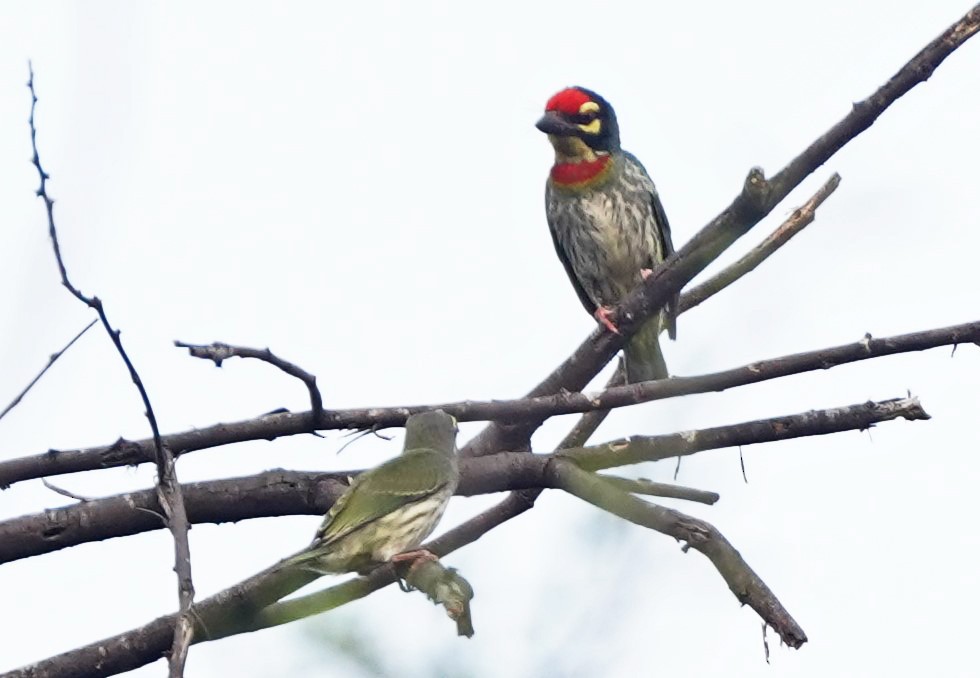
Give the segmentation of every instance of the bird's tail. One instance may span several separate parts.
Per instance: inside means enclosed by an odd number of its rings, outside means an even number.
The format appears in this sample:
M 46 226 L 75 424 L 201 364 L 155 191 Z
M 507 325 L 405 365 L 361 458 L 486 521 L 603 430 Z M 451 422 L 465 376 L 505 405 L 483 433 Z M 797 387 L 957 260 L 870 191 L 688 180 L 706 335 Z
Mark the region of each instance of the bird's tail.
M 662 314 L 657 314 L 645 323 L 630 340 L 624 350 L 626 377 L 627 383 L 633 383 L 668 378 L 667 367 L 660 347 L 659 338 L 662 327 Z

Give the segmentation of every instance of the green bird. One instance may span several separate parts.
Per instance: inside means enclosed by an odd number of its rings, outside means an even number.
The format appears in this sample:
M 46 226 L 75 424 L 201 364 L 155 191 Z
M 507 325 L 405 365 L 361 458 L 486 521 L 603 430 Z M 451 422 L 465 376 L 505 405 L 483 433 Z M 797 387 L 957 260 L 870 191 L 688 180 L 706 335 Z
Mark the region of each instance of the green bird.
M 654 184 L 638 159 L 621 148 L 618 123 L 612 106 L 595 92 L 581 87 L 569 87 L 555 94 L 546 104 L 544 116 L 537 122 L 537 128 L 548 135 L 556 156 L 546 187 L 546 214 L 556 251 L 583 305 L 608 331 L 620 332 L 611 318 L 611 309 L 673 252 L 670 227 Z M 676 297 L 638 329 L 624 348 L 627 383 L 667 378 L 668 374 L 658 338 L 664 328 L 672 339 L 676 337 Z
M 410 416 L 407 421 L 403 454 L 355 477 L 346 491 L 331 507 L 307 550 L 287 560 L 286 564 L 322 574 L 356 572 L 363 574 L 388 561 L 411 560 L 426 552 L 414 551 L 437 525 L 458 484 L 459 476 L 456 443 L 457 424 L 455 418 L 440 409 Z

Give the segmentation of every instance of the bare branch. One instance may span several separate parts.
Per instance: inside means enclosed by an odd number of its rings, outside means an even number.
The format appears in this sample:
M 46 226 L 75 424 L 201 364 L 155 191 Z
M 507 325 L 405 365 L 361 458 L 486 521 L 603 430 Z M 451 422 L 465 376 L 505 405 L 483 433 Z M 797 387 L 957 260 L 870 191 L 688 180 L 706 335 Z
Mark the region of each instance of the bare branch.
M 816 210 L 838 188 L 841 178 L 836 172 L 803 206 L 799 207 L 774 231 L 759 244 L 738 260 L 713 277 L 684 293 L 679 300 L 678 314 L 695 307 L 729 286 L 753 270 L 811 223 L 815 220 Z
M 82 502 L 88 502 L 93 501 L 93 497 L 88 497 L 77 494 L 63 488 L 56 486 L 45 479 L 41 479 L 44 486 L 57 494 Z
M 563 392 L 555 395 L 513 400 L 469 401 L 428 405 L 324 411 L 317 429 L 362 428 L 403 425 L 409 414 L 434 409 L 443 409 L 461 421 L 490 420 L 511 421 L 515 427 L 527 420 L 541 420 L 560 414 L 605 410 L 683 395 L 720 391 L 735 387 L 884 356 L 957 344 L 980 341 L 980 321 L 878 339 L 867 336 L 859 342 L 765 360 L 718 372 L 615 387 L 593 394 Z M 129 441 L 121 439 L 111 445 L 77 450 L 50 451 L 42 454 L 0 462 L 0 487 L 35 478 L 153 461 L 153 440 Z M 308 412 L 273 414 L 239 422 L 216 425 L 165 436 L 165 443 L 176 455 L 249 440 L 273 439 L 277 437 L 308 432 Z M 598 427 L 601 417 L 591 423 Z
M 473 542 L 490 530 L 532 508 L 543 487 L 560 487 L 592 501 L 590 492 L 617 493 L 629 498 L 613 503 L 628 514 L 622 516 L 683 539 L 709 556 L 743 602 L 747 602 L 790 643 L 806 641 L 802 631 L 793 636 L 793 622 L 760 580 L 713 527 L 677 513 L 642 501 L 617 488 L 617 480 L 580 469 L 580 464 L 602 469 L 614 463 L 596 463 L 599 452 L 569 451 L 565 454 L 539 455 L 507 453 L 463 461 L 459 494 L 490 492 L 516 487 L 527 488 L 510 494 L 500 503 L 424 546 L 440 558 Z M 301 573 L 283 573 L 274 566 L 194 606 L 200 629 L 192 641 L 211 640 L 287 622 L 297 610 L 281 606 L 260 612 L 318 577 Z M 123 634 L 79 648 L 5 675 L 36 678 L 43 676 L 104 676 L 131 669 L 157 659 L 173 639 L 174 614 Z M 743 432 L 754 425 L 769 431 L 770 440 L 839 431 L 848 409 L 863 408 L 868 417 L 851 420 L 857 427 L 875 423 L 875 412 L 885 420 L 911 413 L 915 419 L 926 416 L 914 401 L 893 401 L 796 415 L 813 424 L 806 427 L 788 417 L 728 427 Z M 311 595 L 296 605 L 328 609 L 360 598 L 395 581 L 394 567 L 386 564 L 369 574 Z M 279 471 L 281 485 L 292 487 L 278 496 L 279 502 L 308 501 L 310 496 L 328 496 L 327 505 L 343 491 L 336 476 Z M 116 528 L 116 517 L 92 512 L 108 511 L 110 502 L 130 506 L 129 515 L 148 512 L 137 505 L 148 498 L 136 493 L 60 509 L 66 513 L 74 513 L 79 526 L 96 522 Z M 214 492 L 219 486 L 228 495 L 222 510 L 233 513 L 240 497 L 255 494 L 256 478 L 242 479 L 229 488 L 227 481 L 198 483 L 186 489 L 192 508 L 200 490 Z M 11 547 L 17 548 L 17 530 L 54 512 L 0 523 L 0 555 L 9 557 Z M 695 434 L 676 434 L 662 438 L 692 438 L 691 449 L 734 445 L 721 429 L 709 429 Z M 590 478 L 595 487 L 582 489 L 575 485 L 575 475 L 569 467 Z M 646 487 L 644 481 L 626 481 L 621 486 L 631 492 Z M 319 502 L 294 512 L 323 513 L 326 508 Z M 302 483 L 327 482 L 318 492 Z M 98 659 L 98 672 L 79 672 L 78 666 L 90 671 Z M 657 512 L 653 519 L 645 513 L 650 506 Z M 76 516 L 83 510 L 89 510 L 83 522 Z M 241 487 L 243 479 L 253 483 L 249 488 Z M 622 452 L 614 449 L 609 454 L 622 456 Z M 634 461 L 617 458 L 615 463 Z M 673 448 L 666 456 L 679 454 Z M 246 517 L 236 513 L 234 520 Z
M 175 346 L 188 349 L 190 356 L 213 361 L 217 367 L 221 367 L 224 360 L 230 357 L 253 358 L 271 364 L 287 374 L 301 380 L 308 389 L 311 405 L 311 423 L 316 422 L 323 410 L 322 397 L 316 382 L 316 377 L 296 365 L 273 354 L 269 348 L 259 349 L 231 345 L 219 342 L 215 342 L 209 345 L 198 345 L 175 341 Z
M 457 634 L 471 638 L 474 633 L 469 603 L 473 596 L 473 590 L 467 581 L 460 576 L 454 568 L 445 568 L 438 559 L 421 559 L 403 572 L 399 566 L 394 567 L 408 585 L 425 593 L 430 600 L 445 607 L 449 615 L 457 624 Z M 250 622 L 247 629 L 234 629 L 235 633 L 274 627 L 326 612 L 363 597 L 381 586 L 375 586 L 388 579 L 369 576 L 335 585 L 311 594 L 275 603 L 257 613 Z
M 602 474 L 597 474 L 599 478 L 618 490 L 623 492 L 668 498 L 676 498 L 710 505 L 715 503 L 720 499 L 720 495 L 716 493 L 682 486 L 674 484 L 657 482 L 643 478 L 634 479 Z
M 676 511 L 647 502 L 612 487 L 598 476 L 580 468 L 576 464 L 567 462 L 553 464 L 553 472 L 560 488 L 602 509 L 636 524 L 658 531 L 685 543 L 707 556 L 741 604 L 748 604 L 776 631 L 788 646 L 798 648 L 807 641 L 807 636 L 764 582 L 742 558 L 739 553 L 716 528 L 705 522 Z
M 595 446 L 562 450 L 559 455 L 574 459 L 579 466 L 590 471 L 690 455 L 705 450 L 769 442 L 813 435 L 825 435 L 851 430 L 865 430 L 880 422 L 903 418 L 910 421 L 930 419 L 916 398 L 902 398 L 806 412 L 797 414 L 730 425 L 658 436 L 635 436 Z
M 693 454 L 705 450 L 863 429 L 895 418 L 924 419 L 929 417 L 914 398 L 858 404 L 705 429 L 655 436 L 640 436 L 595 446 L 563 449 L 550 456 L 512 452 L 461 460 L 458 496 L 470 496 L 516 489 L 507 506 L 529 508 L 543 489 L 549 487 L 547 464 L 552 456 L 570 457 L 588 471 Z M 92 541 L 135 534 L 160 528 L 158 499 L 152 489 L 100 499 L 0 522 L 0 563 L 33 556 Z M 193 523 L 218 523 L 281 515 L 308 514 L 322 515 L 346 488 L 347 478 L 359 472 L 353 471 L 330 474 L 279 470 L 248 477 L 196 483 L 183 486 L 189 517 Z M 641 492 L 642 481 L 618 480 L 633 487 L 629 492 Z M 699 501 L 692 496 L 678 493 L 695 491 L 682 488 L 672 496 Z M 667 492 L 672 485 L 649 484 Z M 703 499 L 715 496 L 705 492 Z
M 50 356 L 47 363 L 35 377 L 30 382 L 0 413 L 0 420 L 9 412 L 20 403 L 23 398 L 57 360 L 79 339 L 93 326 L 98 322 L 98 319 L 93 319 L 80 331 L 60 350 Z
M 171 644 L 177 615 L 166 615 L 138 628 L 3 674 L 0 678 L 101 678 L 134 669 L 159 659 Z M 294 570 L 280 570 L 278 564 L 195 605 L 195 613 L 199 620 L 199 633 L 192 639 L 195 643 L 265 628 L 261 623 L 271 621 L 261 615 L 261 611 L 318 578 L 315 574 Z M 529 509 L 533 505 L 522 502 L 518 493 L 513 493 L 500 503 L 423 547 L 441 558 L 474 541 L 491 529 Z M 396 581 L 393 565 L 386 565 L 374 570 L 370 575 L 353 579 L 321 592 L 321 599 L 333 595 L 337 601 L 336 606 L 365 596 Z
M 174 540 L 175 562 L 174 569 L 177 575 L 180 612 L 178 627 L 169 661 L 171 678 L 181 678 L 192 633 L 191 608 L 194 596 L 189 545 L 187 533 L 189 526 L 180 487 L 176 477 L 173 456 L 163 443 L 155 415 L 146 389 L 132 361 L 123 346 L 119 330 L 114 329 L 110 323 L 101 300 L 95 296 L 86 296 L 70 282 L 60 247 L 53 212 L 54 201 L 47 192 L 46 185 L 49 176 L 42 168 L 36 141 L 35 113 L 37 101 L 32 64 L 29 64 L 29 81 L 27 85 L 31 94 L 31 107 L 29 122 L 32 147 L 32 161 L 40 177 L 37 195 L 43 199 L 47 214 L 49 233 L 63 286 L 80 301 L 96 311 L 100 321 L 115 347 L 140 395 L 152 433 L 153 449 L 158 475 L 157 487 L 161 506 Z

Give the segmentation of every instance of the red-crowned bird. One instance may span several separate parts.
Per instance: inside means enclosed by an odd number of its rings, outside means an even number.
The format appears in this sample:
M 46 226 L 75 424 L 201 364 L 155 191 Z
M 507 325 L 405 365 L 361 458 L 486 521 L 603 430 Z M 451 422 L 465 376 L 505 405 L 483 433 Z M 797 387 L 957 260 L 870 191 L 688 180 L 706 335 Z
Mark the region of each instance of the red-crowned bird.
M 556 156 L 546 187 L 547 218 L 556 251 L 584 307 L 610 331 L 619 333 L 609 314 L 614 307 L 660 263 L 674 251 L 668 222 L 655 187 L 640 160 L 622 149 L 615 111 L 599 94 L 581 87 L 568 87 L 548 99 L 544 115 L 535 126 L 548 135 Z M 664 328 L 673 340 L 676 336 L 676 315 L 677 297 L 645 323 L 630 339 L 624 350 L 627 383 L 666 378 L 668 373 L 658 339 Z

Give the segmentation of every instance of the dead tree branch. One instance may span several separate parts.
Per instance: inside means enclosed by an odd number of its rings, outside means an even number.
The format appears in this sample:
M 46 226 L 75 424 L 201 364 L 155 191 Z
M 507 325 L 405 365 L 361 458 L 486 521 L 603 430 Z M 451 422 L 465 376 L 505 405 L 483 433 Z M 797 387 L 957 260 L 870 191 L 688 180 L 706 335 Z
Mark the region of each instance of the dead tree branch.
M 231 357 L 252 358 L 265 362 L 302 381 L 308 390 L 311 404 L 311 415 L 310 419 L 311 429 L 318 419 L 323 410 L 322 397 L 316 382 L 316 377 L 298 366 L 273 354 L 269 348 L 259 349 L 231 345 L 219 342 L 215 342 L 209 345 L 198 345 L 175 341 L 175 346 L 188 349 L 190 356 L 213 361 L 216 367 L 221 367 L 224 360 Z
M 836 172 L 805 204 L 798 208 L 774 231 L 759 244 L 738 260 L 708 280 L 687 291 L 680 299 L 678 313 L 682 313 L 694 307 L 723 290 L 754 269 L 815 220 L 816 210 L 838 188 L 841 178 Z
M 929 418 L 916 399 L 910 398 L 857 404 L 704 429 L 654 436 L 638 436 L 594 446 L 560 449 L 551 455 L 506 453 L 461 460 L 461 477 L 457 495 L 470 496 L 512 490 L 523 497 L 513 500 L 520 505 L 532 504 L 542 489 L 550 487 L 546 467 L 551 456 L 569 457 L 586 470 L 599 470 L 697 453 L 707 450 L 870 428 L 875 424 L 899 418 L 918 420 Z M 43 554 L 75 545 L 159 529 L 157 497 L 151 489 L 86 502 L 0 522 L 0 563 Z M 221 523 L 261 517 L 302 514 L 322 515 L 347 486 L 347 478 L 359 472 L 324 473 L 276 470 L 249 477 L 194 483 L 183 486 L 190 520 L 195 523 Z M 688 494 L 679 498 L 706 501 L 712 493 L 705 493 L 696 499 Z M 638 488 L 640 481 L 619 480 Z M 670 484 L 676 494 L 685 491 Z
M 93 326 L 98 322 L 98 319 L 93 319 L 80 331 L 60 350 L 49 356 L 48 362 L 32 380 L 28 384 L 0 413 L 0 420 L 19 404 L 23 398 L 60 357 Z
M 791 647 L 798 648 L 807 641 L 806 634 L 763 581 L 744 560 L 739 553 L 716 528 L 705 522 L 676 511 L 645 501 L 611 486 L 600 477 L 579 468 L 575 463 L 554 463 L 553 472 L 560 488 L 602 509 L 627 520 L 673 537 L 707 556 L 726 582 L 741 604 L 747 604 L 759 614 L 763 621 L 777 631 L 783 641 Z
M 152 432 L 153 458 L 157 466 L 159 503 L 174 540 L 175 560 L 174 569 L 177 575 L 180 613 L 172 650 L 169 658 L 171 678 L 178 678 L 182 676 L 192 632 L 191 608 L 194 596 L 188 537 L 189 524 L 174 466 L 174 457 L 163 443 L 154 411 L 147 391 L 130 357 L 123 346 L 119 330 L 114 329 L 110 323 L 102 302 L 97 296 L 85 296 L 69 279 L 59 243 L 53 212 L 54 201 L 47 192 L 48 174 L 43 170 L 37 146 L 35 118 L 37 99 L 34 83 L 33 67 L 29 65 L 28 87 L 31 94 L 31 107 L 29 121 L 32 150 L 32 161 L 40 178 L 40 185 L 36 192 L 45 204 L 50 238 L 63 286 L 80 301 L 95 310 L 101 323 L 116 349 L 139 393 Z
M 980 320 L 970 323 L 877 339 L 867 336 L 858 342 L 759 361 L 719 372 L 615 387 L 593 394 L 564 392 L 552 395 L 512 400 L 470 401 L 402 407 L 325 410 L 317 426 L 318 430 L 401 426 L 411 414 L 438 408 L 452 414 L 461 421 L 492 420 L 513 422 L 510 427 L 520 427 L 524 421 L 542 419 L 561 414 L 600 411 L 684 395 L 713 392 L 873 358 L 946 346 L 980 341 Z M 121 439 L 113 444 L 78 450 L 52 450 L 46 453 L 0 462 L 0 488 L 20 481 L 68 473 L 144 463 L 153 461 L 153 440 L 128 441 Z M 250 440 L 271 440 L 277 437 L 306 433 L 309 412 L 296 413 L 277 413 L 239 422 L 217 425 L 169 435 L 164 438 L 165 445 L 177 455 Z

